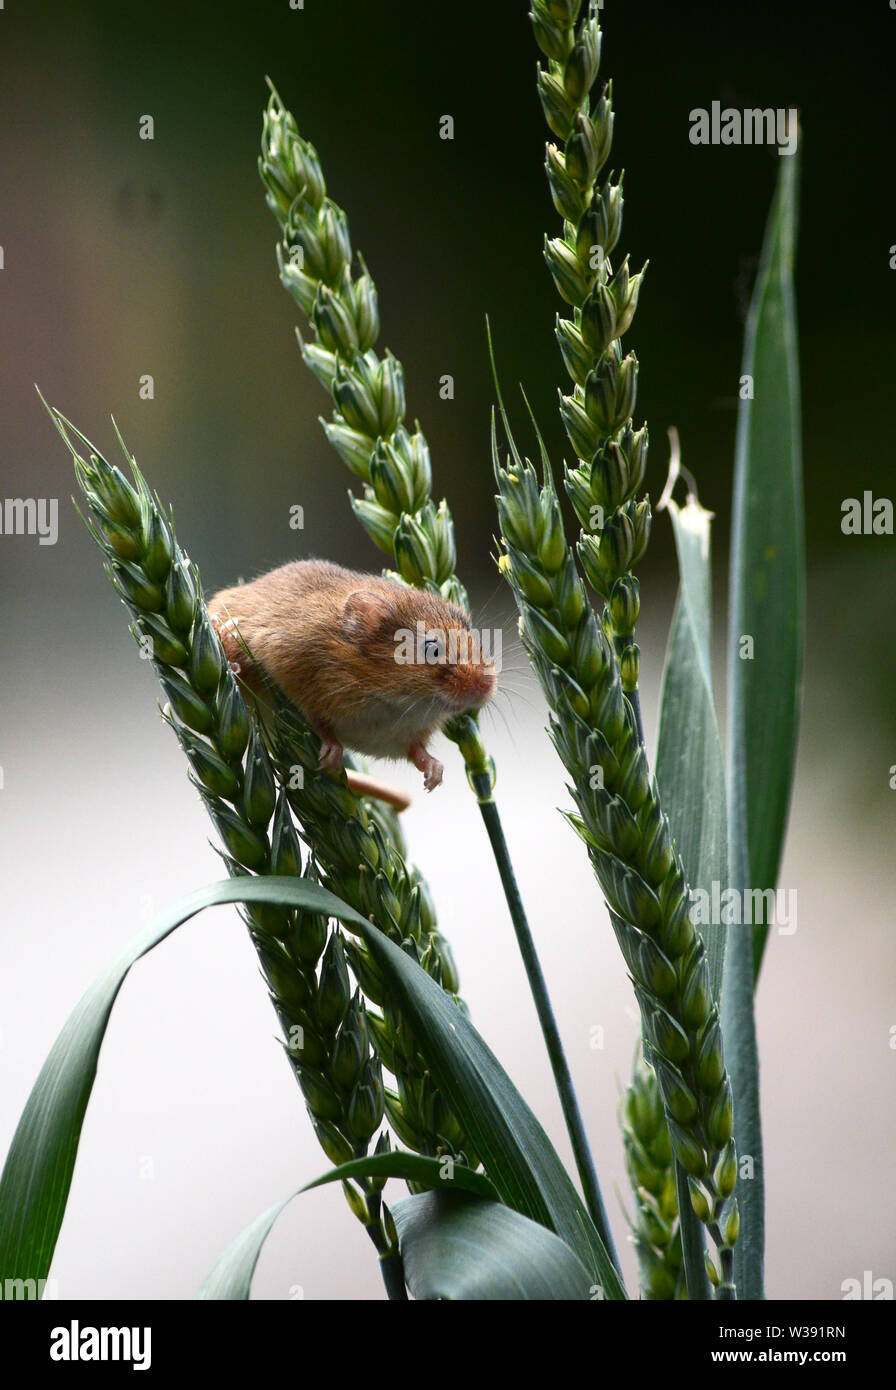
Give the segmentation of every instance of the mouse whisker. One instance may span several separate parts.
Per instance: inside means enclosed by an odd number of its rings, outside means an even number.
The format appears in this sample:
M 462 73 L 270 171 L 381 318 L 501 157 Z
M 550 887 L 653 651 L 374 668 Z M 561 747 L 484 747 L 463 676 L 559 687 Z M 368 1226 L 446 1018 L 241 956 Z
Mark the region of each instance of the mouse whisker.
M 520 702 L 526 705 L 533 713 L 543 715 L 545 711 L 545 707 L 537 704 L 527 697 L 524 693 L 517 691 L 504 691 L 499 693 L 501 693 L 507 697 L 507 706 L 515 712 L 514 708 L 515 702 Z M 509 698 L 513 696 L 512 700 Z
M 471 616 L 475 615 L 477 620 L 485 614 L 489 605 L 493 603 L 498 592 L 503 586 L 505 582 L 502 577 L 498 574 L 494 586 L 486 599 L 480 601 L 476 604 L 475 609 L 471 609 Z
M 511 744 L 516 751 L 517 747 L 517 742 L 503 707 L 493 704 L 488 707 L 488 715 L 495 722 L 499 714 L 503 721 Z
M 501 684 L 505 683 L 506 676 L 531 676 L 534 683 L 534 677 L 529 666 L 503 666 L 500 675 Z

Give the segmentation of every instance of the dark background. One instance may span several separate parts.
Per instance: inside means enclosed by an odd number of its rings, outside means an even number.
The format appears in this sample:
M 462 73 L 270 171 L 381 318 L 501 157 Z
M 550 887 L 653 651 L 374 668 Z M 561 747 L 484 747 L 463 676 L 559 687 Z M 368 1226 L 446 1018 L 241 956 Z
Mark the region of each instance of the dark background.
M 342 205 L 379 288 L 384 344 L 404 361 L 410 415 L 419 415 L 433 452 L 437 488 L 449 496 L 466 565 L 484 562 L 494 525 L 486 438 L 491 392 L 483 316 L 491 317 L 506 395 L 523 381 L 557 459 L 568 450 L 554 407 L 556 385 L 567 385 L 551 332 L 558 300 L 540 254 L 543 235 L 559 231 L 542 172 L 545 127 L 534 90 L 535 50 L 523 4 L 431 5 L 308 2 L 303 12 L 278 4 L 51 4 L 40 2 L 2 13 L 4 215 L 2 464 L 13 487 L 35 467 L 65 488 L 66 462 L 32 392 L 32 382 L 102 445 L 110 445 L 110 410 L 163 496 L 170 497 L 210 584 L 279 559 L 290 535 L 272 534 L 271 519 L 296 499 L 315 509 L 314 546 L 344 561 L 374 560 L 375 553 L 346 515 L 343 474 L 314 420 L 329 404 L 298 358 L 291 330 L 300 316 L 274 273 L 275 228 L 254 171 L 267 73 L 319 152 L 331 194 Z M 776 174 L 777 154 L 768 148 L 690 146 L 688 112 L 694 106 L 799 106 L 804 134 L 798 280 L 810 563 L 858 548 L 838 531 L 842 497 L 890 487 L 889 392 L 894 295 L 888 248 L 896 238 L 891 91 L 896 14 L 883 1 L 841 9 L 825 5 L 607 4 L 602 71 L 613 77 L 617 118 L 611 168 L 626 168 L 623 250 L 650 266 L 629 342 L 641 359 L 638 411 L 652 426 L 651 491 L 657 497 L 666 471 L 666 425 L 676 423 L 705 504 L 717 512 L 716 551 L 725 550 L 743 317 Z M 667 527 L 660 524 L 643 569 L 645 585 L 671 561 Z M 143 371 L 155 375 L 156 400 L 141 404 L 135 383 Z M 456 401 L 438 400 L 438 377 L 455 375 Z M 155 116 L 155 141 L 137 140 L 138 117 Z M 455 141 L 438 139 L 438 117 L 455 116 Z
M 160 498 L 174 505 L 178 536 L 212 589 L 291 557 L 316 554 L 369 569 L 383 561 L 351 516 L 344 493 L 351 480 L 316 423 L 330 403 L 300 360 L 293 332 L 301 317 L 275 273 L 276 231 L 255 169 L 268 74 L 312 143 L 378 286 L 385 345 L 404 362 L 410 420 L 418 416 L 432 448 L 435 496 L 447 496 L 456 522 L 460 570 L 477 608 L 513 630 L 506 592 L 494 572 L 486 312 L 519 439 L 528 431 L 515 383 L 525 384 L 557 465 L 570 453 L 554 404 L 567 383 L 552 332 L 559 301 L 542 258 L 543 237 L 560 231 L 542 169 L 546 131 L 535 90 L 536 50 L 522 2 L 457 5 L 308 0 L 302 12 L 278 3 L 7 3 L 0 18 L 0 495 L 59 498 L 59 544 L 0 536 L 0 747 L 4 917 L 0 986 L 1 1152 L 48 1047 L 82 990 L 146 915 L 220 873 L 174 741 L 158 721 L 154 678 L 139 662 L 91 541 L 71 505 L 72 467 L 33 386 L 115 458 L 111 413 Z M 784 885 L 800 889 L 800 931 L 771 945 L 758 1001 L 769 1178 L 769 1296 L 830 1298 L 866 1268 L 892 1279 L 892 972 L 893 558 L 893 537 L 844 537 L 840 503 L 867 490 L 893 498 L 894 151 L 893 89 L 896 14 L 888 4 L 606 4 L 601 72 L 613 78 L 617 128 L 609 167 L 626 169 L 622 253 L 651 264 L 629 335 L 641 365 L 637 416 L 651 425 L 648 487 L 655 502 L 666 478 L 666 427 L 676 425 L 704 504 L 713 510 L 721 656 L 736 407 L 744 318 L 779 162 L 773 149 L 690 145 L 692 107 L 798 107 L 804 134 L 797 276 L 809 560 L 806 700 Z M 64 1296 L 190 1297 L 228 1239 L 323 1165 L 279 1055 L 249 944 L 215 917 L 142 966 L 109 1033 L 57 1262 Z M 629 988 L 578 846 L 555 813 L 567 796 L 534 690 L 506 678 L 515 749 L 492 727 L 507 825 L 603 1173 L 625 1186 L 614 1116 L 615 1075 L 626 1077 L 637 1030 Z M 407 813 L 414 856 L 430 876 L 476 1021 L 569 1156 L 505 915 L 457 765 L 439 795 Z M 293 1297 L 295 1250 L 319 1254 L 319 1269 L 298 1275 L 310 1296 L 382 1296 L 369 1252 L 332 1191 L 290 1211 L 276 1269 L 260 1266 L 262 1297 Z M 641 570 L 644 707 L 651 739 L 675 572 L 668 522 L 660 515 Z M 606 1029 L 607 1053 L 588 1052 L 594 1023 Z M 305 507 L 305 532 L 289 530 L 288 507 Z M 455 376 L 455 401 L 438 399 L 441 374 Z M 139 401 L 141 374 L 154 375 L 155 400 Z M 154 141 L 137 139 L 143 113 L 155 117 Z M 455 117 L 454 142 L 437 138 L 444 113 Z

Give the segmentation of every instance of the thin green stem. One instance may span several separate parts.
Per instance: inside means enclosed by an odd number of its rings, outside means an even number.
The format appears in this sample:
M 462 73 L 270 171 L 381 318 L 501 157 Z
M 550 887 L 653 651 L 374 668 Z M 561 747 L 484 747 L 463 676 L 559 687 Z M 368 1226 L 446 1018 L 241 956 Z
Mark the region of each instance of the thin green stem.
M 632 709 L 639 741 L 642 748 L 646 747 L 641 708 L 639 690 L 635 689 L 626 693 L 626 697 Z
M 403 1262 L 400 1253 L 394 1251 L 380 1257 L 380 1267 L 387 1294 L 390 1301 L 409 1301 L 404 1276 Z
M 682 1250 L 689 1301 L 711 1301 L 712 1294 L 705 1265 L 705 1247 L 702 1226 L 692 1208 L 687 1175 L 678 1161 L 674 1159 L 676 1190 L 678 1201 L 679 1221 L 682 1239 Z
M 389 1301 L 409 1301 L 404 1274 L 403 1260 L 400 1252 L 387 1236 L 382 1217 L 378 1211 L 376 1219 L 367 1224 L 365 1228 L 379 1254 L 379 1265 Z M 371 1198 L 368 1193 L 368 1206 Z
M 714 1222 L 709 1227 L 710 1233 L 719 1249 L 719 1257 L 721 1281 L 716 1292 L 716 1301 L 733 1301 L 737 1299 L 737 1293 L 734 1281 L 734 1249 L 726 1244 L 718 1222 Z
M 479 805 L 499 871 L 510 913 L 552 1068 L 587 1207 L 609 1256 L 618 1270 L 619 1264 L 579 1106 L 547 988 L 517 884 L 496 803 L 492 800 L 490 780 L 475 774 L 473 780 L 479 801 Z

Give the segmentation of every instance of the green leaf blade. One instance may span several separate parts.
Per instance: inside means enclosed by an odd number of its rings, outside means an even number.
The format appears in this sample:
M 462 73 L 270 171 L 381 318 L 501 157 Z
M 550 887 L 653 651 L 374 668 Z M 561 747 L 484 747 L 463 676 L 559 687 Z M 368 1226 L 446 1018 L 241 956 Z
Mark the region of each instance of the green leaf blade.
M 440 1159 L 400 1150 L 394 1150 L 384 1153 L 370 1155 L 341 1164 L 305 1185 L 300 1191 L 305 1192 L 333 1182 L 362 1177 L 393 1177 L 415 1182 L 431 1190 L 457 1190 L 493 1201 L 500 1201 L 499 1196 L 494 1186 L 484 1174 L 446 1158 Z
M 0 1278 L 46 1278 L 65 1210 L 84 1116 L 96 1073 L 97 1061 L 113 1004 L 132 964 L 204 907 L 241 902 L 264 903 L 328 913 L 359 932 L 428 1045 L 434 1077 L 467 1125 L 497 1190 L 513 1207 L 526 1206 L 540 1224 L 555 1230 L 578 1256 L 606 1298 L 626 1298 L 624 1286 L 579 1196 L 544 1131 L 488 1048 L 457 1007 L 422 969 L 363 916 L 327 890 L 307 880 L 262 876 L 232 879 L 197 890 L 158 915 L 89 989 L 58 1037 L 29 1098 L 0 1179 Z M 208 1288 L 247 1289 L 258 1251 L 280 1207 L 262 1215 L 231 1247 L 227 1263 L 209 1276 Z M 246 1296 L 211 1292 L 208 1297 Z
M 767 225 L 760 268 L 747 325 L 743 374 L 753 380 L 753 399 L 742 399 L 738 418 L 730 579 L 728 677 L 729 713 L 729 856 L 731 885 L 740 891 L 777 885 L 793 779 L 804 646 L 804 542 L 797 336 L 793 286 L 793 263 L 796 240 L 798 167 L 796 155 L 782 158 L 777 190 Z M 731 932 L 724 979 L 722 1016 L 725 1052 L 732 1085 L 738 1152 L 752 1161 L 752 1178 L 737 1184 L 742 1229 L 735 1253 L 735 1278 L 741 1298 L 756 1300 L 764 1298 L 764 1169 L 759 1093 L 759 1071 L 753 995 L 769 928 L 744 926 Z M 752 638 L 752 660 L 741 642 Z
M 594 1286 L 586 1267 L 556 1234 L 504 1205 L 464 1195 L 432 1192 L 399 1200 L 393 1209 L 407 1285 L 416 1300 L 590 1300 Z
M 728 830 L 724 759 L 714 704 L 711 668 L 711 599 L 710 514 L 691 497 L 681 509 L 671 498 L 667 504 L 673 526 L 680 573 L 680 590 L 673 617 L 662 683 L 656 777 L 675 843 L 680 854 L 689 885 L 711 896 L 714 879 L 723 890 L 728 884 L 727 842 Z M 711 1293 L 704 1262 L 704 1233 L 691 1205 L 686 1175 L 676 1162 L 676 1183 L 686 1276 L 690 1300 L 709 1300 Z M 705 945 L 710 983 L 715 1002 L 720 1004 L 727 930 L 719 923 L 700 923 L 697 928 Z
M 277 1218 L 295 1194 L 291 1195 L 271 1207 L 246 1228 L 222 1254 L 204 1281 L 197 1296 L 199 1301 L 247 1301 L 250 1296 L 252 1279 L 262 1247 Z
M 86 992 L 61 1031 L 33 1087 L 15 1133 L 0 1179 L 0 1282 L 6 1279 L 46 1280 L 66 1208 L 84 1117 L 96 1075 L 99 1054 L 113 1006 L 131 966 L 204 907 L 241 902 L 264 902 L 328 912 L 346 922 L 369 925 L 358 913 L 319 885 L 304 881 L 260 877 L 228 880 L 194 891 L 160 913 L 122 952 Z
M 799 720 L 805 625 L 804 537 L 798 349 L 793 279 L 799 156 L 782 157 L 778 186 L 767 226 L 761 264 L 748 320 L 742 376 L 752 379 L 753 398 L 740 401 L 737 432 L 731 558 L 728 671 L 729 707 L 729 791 L 732 825 L 732 862 L 744 887 L 776 888 L 791 796 Z M 762 925 L 753 933 L 757 976 L 768 931 Z M 743 638 L 752 638 L 752 658 L 748 654 Z
M 453 1002 L 415 962 L 366 921 L 358 930 L 416 1035 L 434 1079 L 463 1124 L 492 1182 L 508 1206 L 557 1233 L 593 1274 L 606 1299 L 626 1298 L 625 1288 L 586 1209 L 545 1132 L 487 1045 Z
M 714 703 L 710 659 L 711 603 L 710 516 L 693 498 L 681 509 L 671 499 L 668 504 L 678 553 L 681 585 L 672 625 L 662 683 L 656 774 L 662 800 L 690 887 L 711 895 L 714 881 L 722 891 L 728 884 L 728 817 L 724 758 Z M 696 923 L 704 942 L 714 1001 L 720 1002 L 727 932 L 722 923 Z

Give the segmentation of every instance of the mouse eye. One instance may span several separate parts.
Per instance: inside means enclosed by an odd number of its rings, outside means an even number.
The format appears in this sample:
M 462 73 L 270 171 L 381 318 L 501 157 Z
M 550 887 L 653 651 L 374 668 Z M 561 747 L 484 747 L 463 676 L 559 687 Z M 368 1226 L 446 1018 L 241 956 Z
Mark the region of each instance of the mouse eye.
M 445 659 L 445 644 L 443 636 L 428 636 L 424 643 L 424 650 L 425 660 L 427 664 L 436 664 L 443 663 Z

